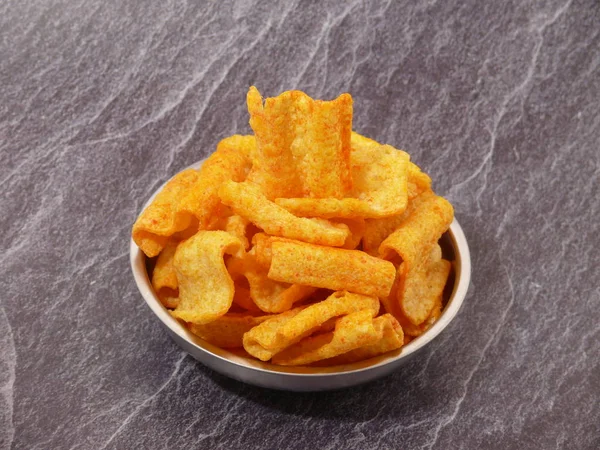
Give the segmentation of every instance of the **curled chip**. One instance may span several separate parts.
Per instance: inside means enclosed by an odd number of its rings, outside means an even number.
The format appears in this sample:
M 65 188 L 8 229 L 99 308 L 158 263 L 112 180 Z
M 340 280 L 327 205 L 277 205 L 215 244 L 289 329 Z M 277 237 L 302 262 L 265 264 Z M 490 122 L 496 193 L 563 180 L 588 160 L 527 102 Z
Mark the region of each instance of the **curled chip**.
M 134 224 L 132 233 L 133 239 L 148 257 L 155 257 L 166 244 L 168 237 L 191 228 L 191 235 L 198 229 L 206 229 L 219 206 L 218 187 L 224 180 L 244 181 L 251 165 L 249 155 L 250 149 L 256 144 L 253 136 L 235 136 L 225 139 L 218 144 L 217 151 L 206 160 L 199 171 L 188 169 L 178 174 L 170 180 L 152 202 L 142 213 Z
M 238 348 L 243 346 L 243 335 L 254 327 L 265 321 L 270 316 L 254 316 L 247 314 L 228 313 L 207 324 L 188 324 L 189 330 L 196 335 L 214 345 L 224 348 Z
M 384 299 L 384 307 L 401 321 L 401 317 L 394 304 L 399 305 L 403 315 L 414 325 L 419 325 L 425 321 L 430 314 L 436 299 L 441 293 L 445 284 L 450 268 L 448 261 L 441 260 L 441 250 L 437 242 L 442 235 L 448 228 L 453 218 L 453 210 L 451 205 L 443 198 L 430 193 L 425 193 L 414 199 L 415 206 L 399 227 L 388 237 L 384 240 L 379 249 L 380 254 L 383 258 L 392 259 L 399 256 L 402 262 L 398 270 L 400 280 L 397 284 L 396 302 L 391 298 Z M 439 292 L 432 294 L 432 290 L 434 291 L 439 288 Z
M 235 135 L 224 139 L 218 144 L 217 149 L 203 164 L 199 170 L 200 183 L 195 188 L 193 203 L 199 223 L 200 229 L 206 229 L 220 206 L 218 191 L 220 184 L 228 180 L 239 181 L 244 181 L 251 167 L 250 156 L 256 146 L 254 136 Z
M 376 343 L 379 336 L 374 326 L 371 311 L 367 310 L 362 310 L 343 317 L 338 320 L 334 332 L 319 334 L 306 338 L 278 353 L 273 356 L 273 363 L 281 365 L 306 365 L 320 360 L 332 358 L 358 348 Z
M 133 226 L 132 237 L 141 250 L 149 257 L 153 257 L 159 254 L 166 244 L 170 236 L 193 225 L 193 216 L 190 211 L 185 208 L 187 203 L 183 200 L 199 183 L 199 175 L 197 171 L 192 169 L 187 169 L 176 175 L 165 185 L 152 202 L 140 215 Z
M 292 196 L 301 194 L 301 183 L 290 147 L 294 137 L 294 132 L 290 122 L 289 111 L 292 100 L 291 95 L 277 97 L 278 101 L 269 100 L 269 105 L 265 108 L 259 91 L 254 87 L 250 87 L 247 96 L 247 105 L 250 116 L 250 124 L 257 138 L 257 148 L 251 172 L 248 179 L 260 185 L 266 196 L 271 199 L 280 196 Z
M 277 353 L 316 331 L 322 332 L 330 329 L 333 324 L 331 320 L 337 317 L 353 313 L 360 310 L 369 312 L 371 318 L 379 312 L 379 302 L 377 298 L 344 292 L 336 292 L 321 302 L 295 309 L 274 317 L 250 332 L 244 342 L 244 346 L 249 353 L 265 361 Z
M 398 295 L 399 289 L 403 289 L 404 282 L 405 276 L 405 265 L 400 264 L 396 272 L 395 278 L 391 289 L 389 295 L 379 298 L 382 304 L 385 311 L 395 317 L 400 321 L 399 317 L 402 315 L 398 301 Z
M 404 315 L 415 325 L 419 325 L 425 321 L 430 315 L 438 298 L 441 296 L 451 268 L 451 263 L 445 260 L 441 260 L 431 265 L 427 270 L 407 270 L 403 286 L 398 289 L 398 302 Z
M 234 286 L 235 290 L 233 299 L 233 303 L 245 310 L 252 313 L 263 313 L 254 302 L 250 295 L 250 290 L 246 278 L 242 278 L 234 280 Z M 242 280 L 247 282 L 246 283 L 242 283 Z
M 431 189 L 432 179 L 426 174 L 415 164 L 413 162 L 409 162 L 408 167 L 408 198 L 412 199 L 421 193 Z M 381 145 L 376 141 L 353 131 L 351 137 L 352 146 L 356 148 L 363 147 L 375 147 Z
M 222 218 L 219 222 L 220 228 L 228 232 L 239 239 L 240 239 L 246 251 L 249 247 L 249 243 L 248 239 L 246 235 L 246 229 L 249 223 L 250 222 L 243 217 L 238 215 L 233 215 Z
M 254 256 L 258 264 L 259 264 L 267 270 L 270 266 L 272 257 L 271 248 L 271 243 L 272 241 L 270 236 L 264 233 L 258 233 L 253 236 L 252 240 Z
M 419 336 L 429 329 L 441 316 L 442 310 L 442 296 L 440 295 L 435 301 L 433 308 L 428 318 L 424 322 L 419 325 L 415 325 L 400 311 L 396 317 L 402 328 L 406 336 L 415 337 Z
M 352 186 L 350 167 L 350 136 L 352 125 L 352 98 L 347 94 L 343 94 L 334 101 L 315 101 L 301 91 L 287 91 L 274 98 L 268 98 L 264 105 L 260 94 L 255 87 L 251 87 L 247 96 L 247 102 L 250 115 L 250 124 L 257 138 L 257 151 L 253 169 L 249 176 L 250 180 L 260 185 L 267 198 L 303 196 L 341 198 Z
M 433 195 L 427 197 L 407 218 L 393 233 L 384 240 L 380 247 L 379 252 L 384 259 L 392 258 L 396 252 L 407 265 L 409 270 L 421 264 L 442 235 L 449 227 L 453 217 L 453 209 L 450 203 L 442 197 Z
M 336 290 L 345 290 L 361 294 L 383 297 L 388 295 L 394 281 L 396 270 L 392 263 L 369 255 L 361 251 L 341 249 L 319 246 L 296 241 L 277 239 L 272 242 L 272 260 L 268 275 L 273 280 Z
M 388 145 L 358 145 L 352 144 L 352 174 L 354 186 L 347 198 L 277 198 L 275 202 L 296 215 L 308 217 L 335 218 L 373 218 L 386 217 L 403 212 L 407 206 L 408 198 L 408 171 L 409 157 L 407 153 L 395 149 Z
M 235 213 L 245 217 L 268 234 L 324 245 L 343 246 L 350 233 L 348 227 L 342 224 L 335 225 L 325 220 L 300 218 L 295 216 L 266 198 L 262 193 L 259 186 L 248 182 L 238 183 L 229 181 L 222 184 L 219 194 L 223 203 L 231 207 Z
M 253 328 L 243 335 L 243 347 L 249 354 L 263 361 L 267 361 L 271 359 L 274 354 L 279 350 L 278 345 L 282 345 L 277 339 L 278 337 L 277 333 L 278 329 L 305 308 L 305 306 L 301 306 L 277 315 L 272 316 L 259 325 Z M 281 349 L 286 348 L 284 343 Z
M 316 101 L 307 96 L 297 103 L 297 113 L 295 127 L 296 135 L 291 147 L 295 160 L 299 162 L 299 168 L 304 187 L 303 194 L 315 198 L 342 198 L 352 187 L 352 177 L 350 167 L 350 140 L 352 125 L 352 97 L 348 94 L 342 94 L 334 101 Z
M 401 348 L 404 343 L 404 336 L 403 329 L 395 318 L 389 314 L 385 314 L 373 320 L 373 325 L 377 334 L 377 338 L 376 342 L 355 349 L 335 357 L 322 361 L 321 365 L 325 365 L 329 366 L 334 365 L 348 364 L 369 359 L 376 356 Z
M 430 191 L 432 182 L 431 178 L 426 174 L 415 164 L 411 162 L 408 167 L 408 196 L 411 200 L 424 192 Z
M 173 262 L 177 274 L 180 301 L 175 310 L 171 312 L 174 317 L 188 322 L 200 324 L 208 323 L 225 314 L 231 306 L 234 294 L 234 284 L 225 266 L 224 259 L 225 254 L 234 255 L 244 251 L 241 241 L 225 231 L 199 231 L 196 235 L 178 245 Z
M 353 219 L 340 219 L 333 221 L 337 223 L 342 223 L 348 226 L 350 233 L 344 244 L 341 248 L 353 250 L 357 248 L 360 244 L 364 235 L 366 227 L 364 219 L 360 218 Z
M 422 203 L 434 196 L 433 192 L 429 191 L 425 191 L 409 202 L 407 208 L 404 213 L 384 218 L 376 219 L 369 219 L 365 220 L 365 229 L 363 239 L 363 250 L 372 255 L 377 255 L 381 244 L 386 238 L 401 226 Z
M 163 306 L 170 309 L 174 308 L 179 304 L 178 291 L 178 282 L 176 272 L 173 266 L 173 260 L 178 243 L 170 240 L 159 255 L 154 268 L 152 276 L 152 285 Z
M 267 275 L 268 269 L 257 263 L 255 255 L 250 252 L 241 257 L 237 257 L 231 258 L 228 264 L 228 270 L 233 279 L 237 279 L 241 276 L 245 277 L 249 285 L 249 292 L 251 299 L 256 306 L 262 311 L 270 313 L 280 313 L 289 310 L 293 304 L 306 298 L 317 290 L 313 287 L 294 284 L 282 283 L 269 279 Z
M 330 319 L 336 317 L 349 314 L 361 310 L 366 310 L 370 311 L 372 317 L 376 316 L 379 311 L 380 306 L 378 298 L 341 291 L 334 293 L 325 300 L 309 306 L 286 323 L 282 325 L 278 332 L 278 339 L 282 342 L 294 342 L 306 335 L 309 332 L 319 327 Z

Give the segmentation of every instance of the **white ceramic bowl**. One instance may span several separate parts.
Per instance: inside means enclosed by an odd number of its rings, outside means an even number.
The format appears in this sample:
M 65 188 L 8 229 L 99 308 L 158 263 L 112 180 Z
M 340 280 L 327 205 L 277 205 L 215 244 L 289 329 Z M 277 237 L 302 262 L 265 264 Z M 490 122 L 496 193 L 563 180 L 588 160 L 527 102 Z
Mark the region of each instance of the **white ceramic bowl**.
M 147 271 L 146 257 L 133 241 L 130 242 L 130 263 L 137 286 L 145 301 L 177 344 L 194 358 L 214 370 L 229 377 L 258 386 L 291 391 L 314 391 L 338 389 L 352 386 L 370 381 L 385 376 L 407 362 L 445 329 L 455 316 L 463 303 L 470 282 L 471 268 L 469 248 L 463 232 L 456 218 L 440 241 L 445 257 L 454 260 L 454 285 L 444 310 L 438 321 L 427 331 L 400 349 L 366 361 L 333 367 L 283 367 L 241 357 L 230 351 L 219 348 L 205 341 L 191 333 L 164 308 L 153 290 Z M 162 187 L 149 199 L 144 208 L 153 200 Z M 203 160 L 189 167 L 198 168 Z

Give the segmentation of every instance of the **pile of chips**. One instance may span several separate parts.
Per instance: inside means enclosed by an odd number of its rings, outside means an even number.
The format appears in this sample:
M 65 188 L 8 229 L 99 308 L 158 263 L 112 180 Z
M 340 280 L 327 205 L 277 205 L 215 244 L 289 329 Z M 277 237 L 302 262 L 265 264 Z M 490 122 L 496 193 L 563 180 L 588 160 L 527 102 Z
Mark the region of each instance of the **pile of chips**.
M 251 357 L 281 365 L 338 365 L 367 359 L 399 348 L 428 329 L 441 316 L 444 289 L 452 264 L 443 259 L 438 241 L 453 220 L 453 207 L 431 190 L 431 179 L 410 161 L 409 154 L 352 132 L 352 98 L 346 93 L 332 101 L 314 100 L 301 91 L 289 91 L 264 101 L 256 88 L 251 87 L 246 98 L 254 135 L 224 138 L 199 170 L 187 169 L 171 179 L 135 222 L 132 237 L 148 258 L 156 258 L 151 277 L 157 296 L 174 317 L 184 322 L 191 332 L 221 348 L 242 349 Z

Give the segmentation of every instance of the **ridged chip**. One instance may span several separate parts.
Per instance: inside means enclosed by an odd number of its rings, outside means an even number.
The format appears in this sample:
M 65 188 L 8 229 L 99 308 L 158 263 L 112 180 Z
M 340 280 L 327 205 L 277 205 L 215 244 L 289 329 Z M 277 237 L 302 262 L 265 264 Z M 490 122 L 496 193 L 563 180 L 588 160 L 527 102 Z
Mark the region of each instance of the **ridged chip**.
M 228 313 L 207 324 L 188 324 L 189 331 L 212 344 L 222 348 L 238 348 L 243 346 L 243 335 L 251 329 L 268 319 L 269 315 L 255 316 L 247 314 Z
M 336 317 L 349 314 L 361 310 L 367 310 L 371 312 L 371 317 L 376 316 L 380 308 L 379 300 L 375 297 L 366 296 L 343 291 L 332 293 L 327 299 L 315 304 L 311 305 L 302 311 L 291 320 L 283 325 L 277 332 L 284 341 L 292 342 L 296 341 L 310 331 L 317 328 L 330 319 Z
M 225 314 L 231 306 L 234 293 L 234 285 L 224 263 L 224 254 L 239 255 L 243 253 L 243 246 L 240 240 L 225 231 L 200 231 L 195 235 L 177 246 L 173 262 L 177 274 L 180 301 L 175 310 L 170 313 L 175 317 L 191 323 L 206 324 Z
M 277 198 L 276 203 L 298 216 L 329 218 L 380 218 L 402 213 L 406 209 L 408 198 L 408 173 L 409 155 L 388 145 L 370 145 L 356 144 L 352 142 L 352 166 L 353 190 L 344 198 Z
M 193 191 L 200 181 L 198 171 L 189 168 L 177 174 L 165 185 L 152 202 L 140 215 L 133 226 L 132 237 L 141 250 L 149 257 L 157 256 L 165 246 L 170 236 L 193 225 L 194 215 L 185 207 L 189 202 L 182 200 Z
M 156 262 L 152 275 L 152 285 L 163 306 L 170 309 L 174 308 L 179 304 L 178 291 L 178 282 L 176 272 L 172 262 L 177 248 L 178 242 L 174 241 L 168 241 L 166 245 L 159 255 Z
M 356 293 L 381 297 L 388 295 L 394 281 L 396 270 L 392 263 L 369 255 L 361 251 L 334 248 L 281 239 L 274 239 L 272 243 L 272 259 L 268 276 L 274 280 L 289 283 L 293 283 L 335 290 L 346 290 Z
M 363 239 L 363 250 L 372 255 L 378 255 L 380 246 L 382 242 L 404 223 L 421 204 L 434 196 L 433 191 L 426 191 L 409 201 L 407 209 L 401 214 L 379 219 L 369 219 L 365 220 L 365 229 Z
M 437 301 L 441 296 L 451 268 L 451 263 L 445 260 L 440 260 L 429 267 L 425 270 L 407 270 L 403 286 L 399 288 L 397 293 L 398 303 L 405 317 L 409 319 L 412 324 L 417 325 L 421 325 L 430 316 Z
M 138 218 L 133 226 L 132 237 L 136 243 L 149 258 L 159 254 L 166 244 L 168 237 L 191 228 L 191 232 L 186 237 L 193 234 L 197 229 L 207 229 L 219 206 L 218 187 L 225 180 L 243 181 L 246 177 L 251 165 L 249 154 L 255 145 L 254 137 L 236 135 L 225 139 L 218 144 L 217 151 L 207 159 L 199 170 L 187 169 L 174 176 L 164 187 Z
M 251 355 L 263 361 L 267 361 L 271 359 L 274 354 L 286 347 L 286 342 L 281 342 L 278 338 L 277 332 L 280 327 L 291 319 L 307 306 L 301 306 L 271 317 L 252 329 L 243 335 L 243 345 L 245 350 Z
M 280 313 L 291 309 L 293 304 L 302 300 L 314 293 L 317 289 L 313 287 L 294 284 L 282 283 L 269 279 L 267 275 L 269 269 L 257 263 L 255 256 L 252 251 L 240 257 L 234 257 L 230 259 L 227 265 L 228 270 L 233 279 L 237 279 L 241 276 L 245 277 L 249 285 L 249 294 L 254 304 L 262 311 L 269 313 Z
M 417 165 L 412 162 L 408 162 L 408 198 L 411 199 L 423 192 L 431 189 L 432 180 L 428 175 L 421 171 L 421 170 Z M 353 131 L 351 137 L 351 141 L 354 147 L 365 147 L 372 146 L 372 147 L 380 145 L 378 142 Z
M 388 259 L 392 258 L 394 253 L 400 256 L 407 265 L 409 270 L 420 265 L 427 260 L 430 251 L 450 225 L 453 219 L 453 209 L 451 204 L 442 197 L 433 195 L 427 197 L 406 219 L 394 232 L 383 241 L 379 250 L 381 257 Z
M 332 358 L 358 348 L 375 344 L 380 336 L 374 326 L 371 311 L 363 310 L 349 314 L 339 319 L 333 332 L 314 335 L 306 338 L 278 353 L 273 356 L 273 364 L 289 366 L 307 365 L 322 360 Z
M 257 150 L 253 169 L 249 176 L 250 180 L 260 185 L 267 198 L 308 196 L 315 197 L 342 197 L 351 189 L 352 183 L 350 169 L 350 136 L 352 125 L 352 98 L 347 94 L 343 94 L 334 101 L 315 101 L 301 91 L 287 91 L 274 98 L 267 98 L 264 105 L 260 93 L 253 85 L 247 94 L 247 103 L 250 116 L 250 124 L 256 136 L 257 142 Z
M 331 319 L 353 313 L 360 310 L 369 311 L 371 318 L 379 312 L 379 302 L 377 298 L 359 295 L 346 292 L 336 292 L 323 301 L 307 306 L 299 307 L 274 317 L 249 332 L 244 339 L 244 346 L 249 353 L 258 358 L 265 361 L 284 349 L 317 331 L 321 332 L 330 329 Z
M 249 182 L 237 183 L 230 180 L 222 184 L 219 192 L 222 202 L 232 208 L 235 213 L 245 217 L 268 234 L 318 244 L 334 246 L 343 246 L 350 233 L 348 227 L 342 224 L 334 224 L 322 219 L 310 219 L 297 217 L 269 200 L 265 196 L 258 185 Z
M 377 334 L 377 338 L 376 342 L 355 349 L 343 354 L 323 361 L 316 365 L 323 366 L 331 366 L 335 365 L 348 364 L 369 359 L 382 354 L 401 348 L 404 343 L 404 336 L 403 329 L 395 318 L 390 314 L 385 314 L 374 319 L 373 324 Z

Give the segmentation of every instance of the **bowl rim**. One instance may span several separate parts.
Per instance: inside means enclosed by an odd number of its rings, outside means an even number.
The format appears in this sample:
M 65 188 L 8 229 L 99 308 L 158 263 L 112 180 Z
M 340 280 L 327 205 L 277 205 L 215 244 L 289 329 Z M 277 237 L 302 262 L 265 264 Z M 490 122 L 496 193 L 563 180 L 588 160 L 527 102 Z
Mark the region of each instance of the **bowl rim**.
M 388 355 L 382 355 L 372 358 L 375 362 L 365 366 L 365 362 L 369 360 L 337 366 L 323 367 L 300 367 L 276 366 L 267 362 L 251 361 L 233 354 L 226 349 L 221 349 L 190 333 L 183 324 L 169 314 L 154 292 L 146 268 L 146 256 L 130 237 L 130 265 L 136 285 L 147 305 L 169 331 L 182 339 L 209 358 L 215 358 L 238 367 L 264 373 L 295 377 L 325 377 L 354 374 L 376 369 L 406 358 L 421 349 L 441 333 L 455 317 L 465 300 L 471 277 L 471 265 L 470 252 L 465 235 L 458 221 L 454 218 L 449 228 L 448 232 L 455 254 L 455 270 L 456 276 L 453 289 L 447 304 L 440 317 L 431 328 L 404 346 Z M 142 211 L 148 206 L 164 186 L 166 182 L 157 189 L 143 206 Z M 181 170 L 199 167 L 205 159 L 203 159 Z M 212 349 L 218 350 L 217 354 Z

